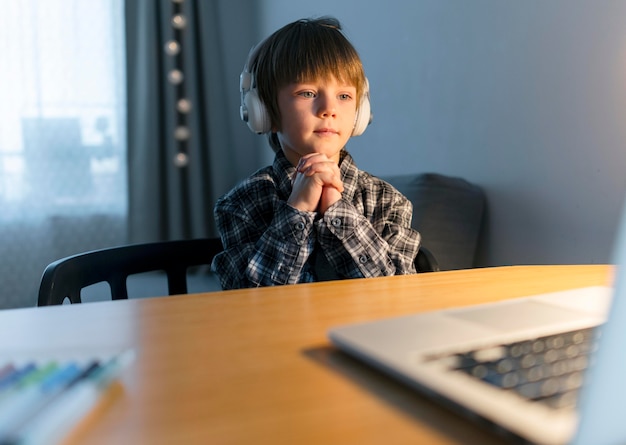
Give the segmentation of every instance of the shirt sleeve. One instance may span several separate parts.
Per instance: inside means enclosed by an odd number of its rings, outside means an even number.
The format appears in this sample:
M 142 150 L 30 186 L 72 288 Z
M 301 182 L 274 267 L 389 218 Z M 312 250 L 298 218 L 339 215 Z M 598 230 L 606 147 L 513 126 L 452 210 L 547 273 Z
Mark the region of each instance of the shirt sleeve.
M 277 202 L 271 216 L 253 212 L 256 203 L 250 202 L 235 204 L 231 201 L 223 200 L 216 205 L 215 216 L 225 249 L 214 258 L 213 267 L 220 277 L 221 284 L 224 289 L 278 285 L 312 281 L 311 271 L 305 265 L 314 248 L 313 226 L 314 214 L 297 210 L 283 202 Z M 264 224 L 265 218 L 270 223 Z
M 365 214 L 352 203 L 342 199 L 330 207 L 321 219 L 316 222 L 317 238 L 328 260 L 340 275 L 350 278 L 386 276 L 415 273 L 414 259 L 417 254 L 420 243 L 420 234 L 411 228 L 412 208 L 411 202 L 395 190 L 385 190 L 381 188 L 376 199 L 367 200 L 364 206 L 373 209 Z

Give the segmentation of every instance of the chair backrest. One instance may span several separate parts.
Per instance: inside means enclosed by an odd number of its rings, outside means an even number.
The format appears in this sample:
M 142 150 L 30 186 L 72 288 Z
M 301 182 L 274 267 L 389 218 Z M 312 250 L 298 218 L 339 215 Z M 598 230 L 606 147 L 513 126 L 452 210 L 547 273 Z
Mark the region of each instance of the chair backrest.
M 187 293 L 187 272 L 189 268 L 195 266 L 210 265 L 214 256 L 223 249 L 220 238 L 199 239 L 161 242 L 107 248 L 79 254 L 58 260 L 47 266 L 43 274 L 38 295 L 38 306 L 59 305 L 67 298 L 73 303 L 81 303 L 81 289 L 100 282 L 109 282 L 112 299 L 128 299 L 127 278 L 131 275 L 154 271 L 163 271 L 167 277 L 169 295 L 182 294 Z
M 412 175 L 402 175 L 384 178 L 408 198 L 413 203 L 413 217 L 412 226 L 422 234 L 422 241 L 436 258 L 441 270 L 463 269 L 475 267 L 475 260 L 482 231 L 486 205 L 486 199 L 483 189 L 461 178 L 432 173 Z

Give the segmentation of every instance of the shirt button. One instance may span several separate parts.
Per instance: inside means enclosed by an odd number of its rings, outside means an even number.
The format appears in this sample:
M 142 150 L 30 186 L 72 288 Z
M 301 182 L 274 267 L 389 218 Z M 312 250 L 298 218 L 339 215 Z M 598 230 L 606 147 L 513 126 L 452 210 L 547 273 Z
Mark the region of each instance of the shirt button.
M 342 220 L 341 219 L 337 217 L 338 218 L 333 218 L 331 221 L 332 226 L 336 227 L 337 228 L 341 226 L 342 222 Z
M 367 263 L 368 262 L 368 258 L 367 255 L 361 255 L 359 258 L 360 263 L 363 264 Z
M 305 228 L 305 224 L 302 222 L 297 222 L 294 226 L 296 230 L 301 231 L 303 231 Z

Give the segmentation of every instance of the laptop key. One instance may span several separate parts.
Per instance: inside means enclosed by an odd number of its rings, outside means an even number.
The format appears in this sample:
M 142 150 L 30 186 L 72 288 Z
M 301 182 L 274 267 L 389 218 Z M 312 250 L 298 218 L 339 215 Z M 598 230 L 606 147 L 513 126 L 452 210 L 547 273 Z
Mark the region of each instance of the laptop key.
M 594 334 L 592 329 L 582 330 L 504 345 L 454 355 L 455 370 L 464 372 L 487 383 L 518 394 L 526 399 L 543 403 L 555 408 L 575 406 L 578 391 L 582 384 L 582 371 L 587 368 L 589 361 L 587 354 L 594 350 Z

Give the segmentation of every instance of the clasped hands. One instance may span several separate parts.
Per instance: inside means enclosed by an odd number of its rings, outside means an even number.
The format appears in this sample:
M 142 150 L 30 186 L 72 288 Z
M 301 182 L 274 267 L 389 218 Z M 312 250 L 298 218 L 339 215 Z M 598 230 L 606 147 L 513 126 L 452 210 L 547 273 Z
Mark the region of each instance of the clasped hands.
M 287 203 L 297 209 L 303 211 L 312 212 L 316 211 L 323 215 L 330 206 L 341 199 L 341 194 L 344 190 L 339 167 L 336 162 L 328 158 L 325 154 L 317 153 L 313 153 L 302 157 L 296 167 L 296 172 L 292 182 L 292 191 Z

